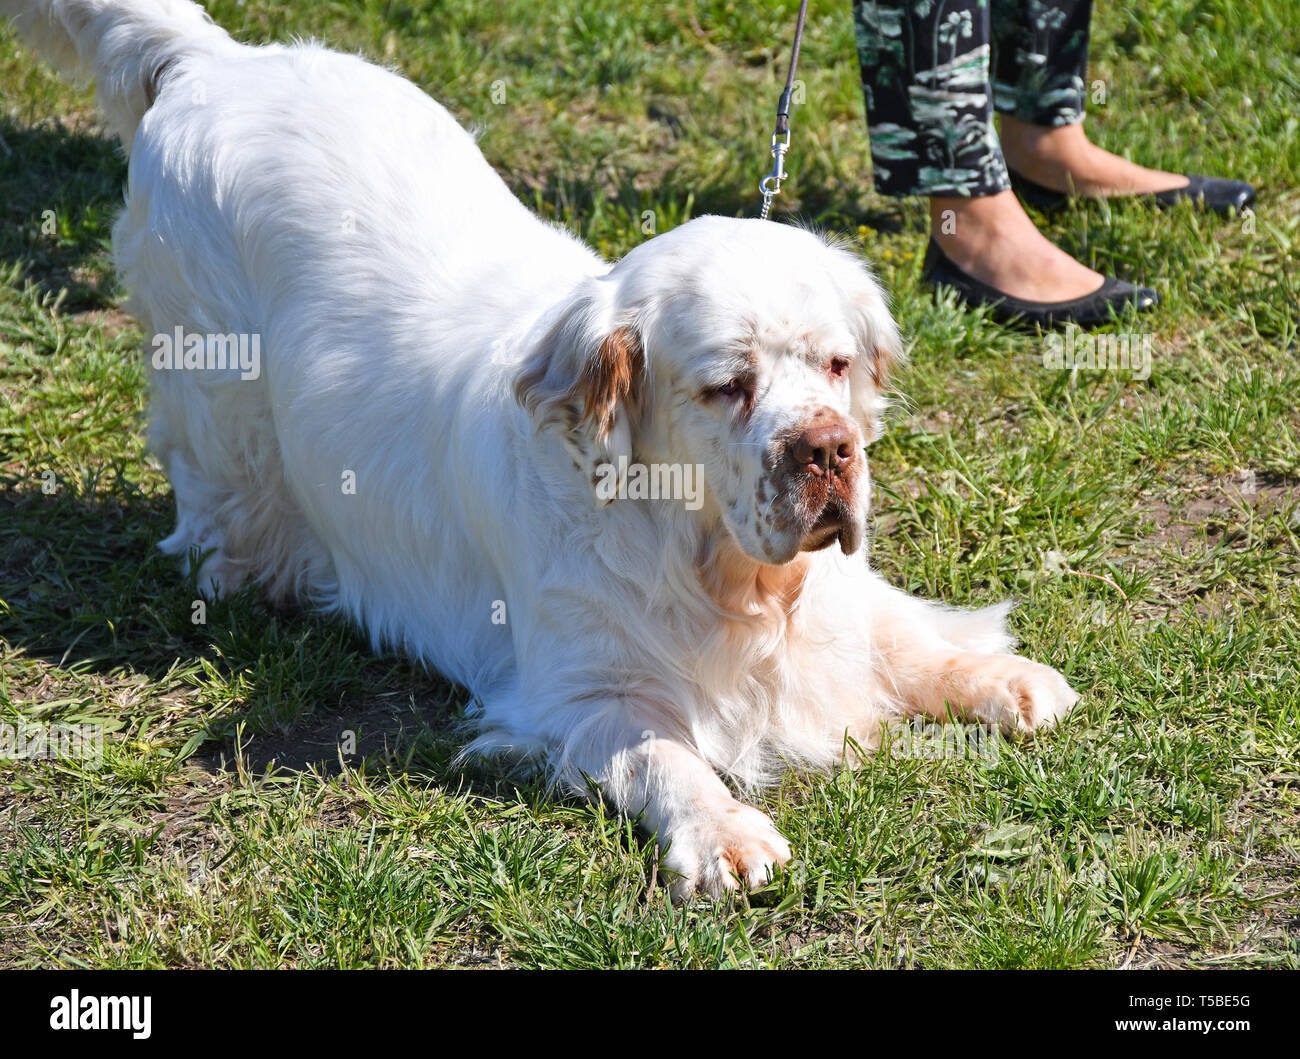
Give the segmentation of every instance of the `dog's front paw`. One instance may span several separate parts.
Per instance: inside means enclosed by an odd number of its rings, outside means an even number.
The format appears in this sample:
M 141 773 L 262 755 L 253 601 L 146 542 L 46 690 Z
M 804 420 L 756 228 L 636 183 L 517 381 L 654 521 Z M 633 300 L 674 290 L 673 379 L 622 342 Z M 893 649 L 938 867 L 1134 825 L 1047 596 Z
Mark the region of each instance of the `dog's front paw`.
M 986 698 L 976 712 L 985 720 L 996 724 L 1007 733 L 1027 733 L 1053 726 L 1068 713 L 1081 697 L 1055 669 L 1019 656 L 1001 655 L 989 659 L 986 668 Z
M 787 862 L 791 855 L 789 843 L 766 814 L 732 799 L 731 804 L 695 816 L 673 829 L 662 864 L 672 875 L 671 892 L 674 900 L 683 900 L 695 895 L 716 899 L 742 885 L 754 888 L 771 881 L 776 868 Z

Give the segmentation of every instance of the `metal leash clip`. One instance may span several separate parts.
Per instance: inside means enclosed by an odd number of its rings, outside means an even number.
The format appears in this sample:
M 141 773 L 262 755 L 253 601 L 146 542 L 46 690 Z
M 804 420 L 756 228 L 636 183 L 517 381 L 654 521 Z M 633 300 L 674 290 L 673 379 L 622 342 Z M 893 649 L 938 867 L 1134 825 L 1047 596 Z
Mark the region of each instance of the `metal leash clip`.
M 784 167 L 784 159 L 790 145 L 790 133 L 787 128 L 783 142 L 777 132 L 772 135 L 771 151 L 774 161 L 772 170 L 762 178 L 759 185 L 763 200 L 760 218 L 766 220 L 769 214 L 772 201 L 776 195 L 780 193 L 782 180 L 787 176 Z

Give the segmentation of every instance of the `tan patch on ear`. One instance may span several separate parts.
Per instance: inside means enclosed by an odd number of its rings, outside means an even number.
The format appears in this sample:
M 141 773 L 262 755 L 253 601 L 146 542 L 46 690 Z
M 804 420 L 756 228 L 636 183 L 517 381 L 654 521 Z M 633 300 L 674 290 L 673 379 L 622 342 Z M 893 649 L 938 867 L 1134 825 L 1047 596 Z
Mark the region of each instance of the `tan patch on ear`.
M 883 391 L 886 387 L 889 375 L 896 357 L 895 351 L 886 347 L 876 347 L 871 354 L 870 372 L 876 388 Z
M 869 357 L 869 372 L 876 388 L 883 391 L 886 387 L 893 365 L 898 358 L 899 351 L 891 344 L 873 346 L 867 353 Z M 852 299 L 855 308 L 865 316 L 870 317 L 875 307 L 876 295 L 857 294 Z
M 615 414 L 619 404 L 627 399 L 631 393 L 636 379 L 644 369 L 644 357 L 639 338 L 631 328 L 619 327 L 606 336 L 595 356 L 588 361 L 574 386 L 574 395 L 581 400 L 584 409 L 579 425 L 594 424 L 598 438 L 605 438 L 613 426 Z

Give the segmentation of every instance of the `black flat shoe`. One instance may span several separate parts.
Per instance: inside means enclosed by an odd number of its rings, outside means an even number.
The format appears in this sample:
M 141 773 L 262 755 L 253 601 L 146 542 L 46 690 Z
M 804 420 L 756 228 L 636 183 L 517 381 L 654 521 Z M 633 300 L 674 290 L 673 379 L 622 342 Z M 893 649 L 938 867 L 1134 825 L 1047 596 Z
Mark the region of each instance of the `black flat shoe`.
M 923 263 L 922 278 L 931 285 L 952 287 L 968 305 L 990 305 L 995 320 L 1050 327 L 1072 323 L 1085 328 L 1106 324 L 1129 307 L 1142 311 L 1153 307 L 1159 300 L 1156 291 L 1108 277 L 1097 291 L 1077 299 L 1059 302 L 1037 302 L 1014 298 L 962 271 L 943 252 L 932 238 Z
M 1256 193 L 1250 185 L 1240 181 L 1197 175 L 1188 175 L 1189 184 L 1184 187 L 1132 196 L 1123 196 L 1147 201 L 1159 207 L 1168 207 L 1188 198 L 1199 207 L 1225 216 L 1232 211 L 1240 212 L 1255 201 Z M 1062 208 L 1072 196 L 1040 185 L 1014 171 L 1009 170 L 1013 189 L 1024 202 L 1046 214 Z

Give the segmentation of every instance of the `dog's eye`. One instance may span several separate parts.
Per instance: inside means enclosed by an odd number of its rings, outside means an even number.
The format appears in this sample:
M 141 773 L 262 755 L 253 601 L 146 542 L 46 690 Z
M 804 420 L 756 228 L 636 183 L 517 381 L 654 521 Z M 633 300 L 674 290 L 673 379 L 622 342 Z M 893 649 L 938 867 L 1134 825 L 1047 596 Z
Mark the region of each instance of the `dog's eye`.
M 835 357 L 830 360 L 829 373 L 834 378 L 838 378 L 842 377 L 847 373 L 850 361 L 845 357 Z
M 712 387 L 705 391 L 705 395 L 710 398 L 733 398 L 746 395 L 748 391 L 748 383 L 745 379 L 738 377 L 732 379 L 722 386 Z

